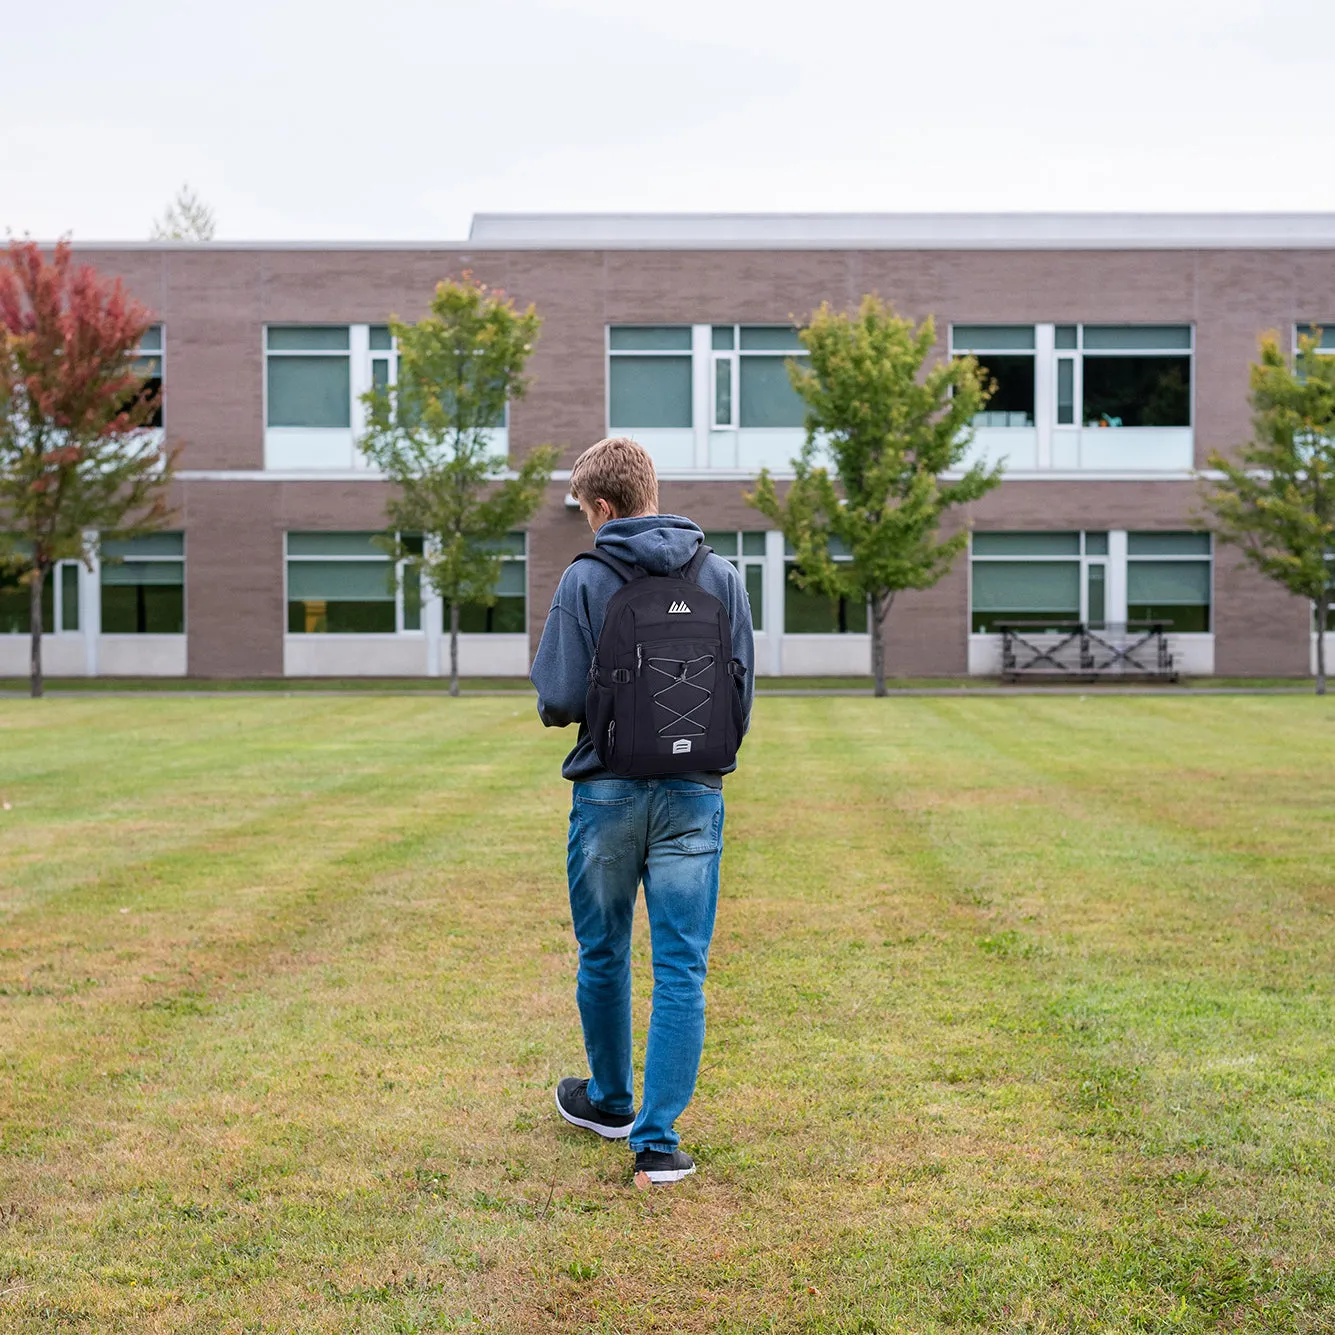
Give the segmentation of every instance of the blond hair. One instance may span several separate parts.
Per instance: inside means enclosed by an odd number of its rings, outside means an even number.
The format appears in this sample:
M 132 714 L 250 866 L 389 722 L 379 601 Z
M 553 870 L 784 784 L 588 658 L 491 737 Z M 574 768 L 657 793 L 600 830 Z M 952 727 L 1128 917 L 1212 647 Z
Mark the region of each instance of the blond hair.
M 601 440 L 589 447 L 578 457 L 571 472 L 570 491 L 574 497 L 591 502 L 604 499 L 618 517 L 658 513 L 658 482 L 651 457 L 642 446 L 630 438 L 614 437 Z

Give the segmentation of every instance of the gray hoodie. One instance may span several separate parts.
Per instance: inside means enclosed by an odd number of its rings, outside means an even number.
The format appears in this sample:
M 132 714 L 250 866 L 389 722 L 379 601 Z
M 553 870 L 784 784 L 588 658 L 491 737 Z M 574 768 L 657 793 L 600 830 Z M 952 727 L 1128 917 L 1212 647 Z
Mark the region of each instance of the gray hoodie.
M 603 768 L 592 745 L 585 719 L 587 679 L 609 599 L 623 583 L 616 573 L 597 561 L 579 560 L 566 569 L 557 588 L 530 675 L 538 694 L 538 711 L 544 725 L 559 727 L 579 723 L 577 742 L 561 767 L 564 778 L 580 781 L 618 777 Z M 627 564 L 638 565 L 651 574 L 677 573 L 691 558 L 704 535 L 692 521 L 672 514 L 609 520 L 598 531 L 594 544 Z M 711 554 L 700 571 L 699 585 L 720 600 L 730 616 L 733 655 L 747 668 L 742 684 L 744 716 L 748 727 L 754 690 L 754 648 L 750 607 L 740 575 L 728 561 Z M 679 776 L 720 787 L 720 773 L 698 773 Z

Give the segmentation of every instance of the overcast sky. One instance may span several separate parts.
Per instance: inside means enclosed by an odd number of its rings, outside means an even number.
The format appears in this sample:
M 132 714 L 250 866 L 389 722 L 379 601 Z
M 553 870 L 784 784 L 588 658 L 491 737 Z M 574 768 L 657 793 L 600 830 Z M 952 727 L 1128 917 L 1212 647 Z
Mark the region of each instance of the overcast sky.
M 0 44 L 0 227 L 38 237 L 143 238 L 178 186 L 188 180 L 216 210 L 220 239 L 451 239 L 464 237 L 474 211 L 581 210 L 1335 210 L 1335 4 L 1330 0 L 1102 0 L 956 0 L 952 3 L 755 0 L 477 0 L 170 3 L 146 6 L 70 0 L 14 6 Z

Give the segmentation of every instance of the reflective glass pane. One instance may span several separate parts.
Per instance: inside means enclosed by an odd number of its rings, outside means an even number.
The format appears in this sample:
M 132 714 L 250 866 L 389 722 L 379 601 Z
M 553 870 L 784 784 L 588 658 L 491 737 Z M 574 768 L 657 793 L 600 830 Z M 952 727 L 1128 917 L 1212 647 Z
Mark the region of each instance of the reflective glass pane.
M 1209 561 L 1166 561 L 1138 560 L 1127 563 L 1127 604 L 1188 605 L 1207 605 L 1210 600 L 1211 567 Z
M 609 345 L 612 350 L 651 351 L 690 351 L 692 344 L 691 326 L 612 326 L 609 331 Z
M 419 567 L 410 564 L 404 566 L 402 578 L 403 612 L 403 629 L 416 631 L 421 629 L 422 593 L 421 571 Z
M 1134 532 L 1128 534 L 1128 556 L 1209 556 L 1211 551 L 1211 534 L 1200 532 Z
M 371 363 L 372 371 L 372 384 L 374 388 L 381 389 L 387 388 L 389 384 L 389 361 L 385 358 L 374 358 Z
M 974 425 L 980 427 L 1029 427 L 1034 425 L 1035 399 L 1034 357 L 1025 355 L 1013 356 L 985 354 L 979 358 L 985 384 L 990 378 L 996 385 L 983 411 L 974 416 Z
M 777 357 L 743 357 L 740 361 L 739 425 L 743 428 L 799 428 L 804 425 L 805 403 L 792 387 L 788 375 L 786 359 Z
M 1185 427 L 1190 425 L 1190 357 L 1170 355 L 1126 357 L 1106 356 L 1085 357 L 1083 364 L 1083 417 L 1085 426 L 1104 427 Z
M 389 327 L 382 325 L 372 325 L 369 329 L 369 346 L 372 351 L 391 350 L 393 341 Z
M 977 556 L 1041 556 L 1080 555 L 1080 536 L 1079 532 L 974 532 L 972 540 L 973 554 Z
M 276 351 L 340 351 L 349 349 L 349 328 L 345 326 L 271 326 L 268 330 L 268 349 Z
M 1106 615 L 1106 567 L 1101 564 L 1091 564 L 1087 570 L 1087 623 L 1094 627 L 1100 627 L 1104 624 Z
M 1027 349 L 1032 350 L 1035 345 L 1034 327 L 1030 325 L 957 325 L 952 328 L 952 348 L 957 351 Z
M 766 547 L 766 536 L 764 531 L 751 531 L 742 534 L 742 554 L 749 556 L 764 556 Z
M 332 633 L 337 634 L 392 634 L 396 631 L 394 599 L 390 598 L 367 601 L 344 600 L 328 601 L 317 599 L 288 601 L 288 632 L 292 634 Z
M 151 326 L 145 332 L 138 345 L 140 350 L 145 352 L 156 351 L 161 351 L 163 346 L 163 329 L 161 324 Z
M 758 631 L 763 629 L 763 609 L 764 589 L 763 566 L 752 564 L 744 567 L 744 581 L 751 612 L 753 629 Z
M 526 632 L 526 600 L 521 597 L 500 597 L 491 607 L 474 604 L 468 604 L 460 607 L 459 629 L 464 633 L 522 634 Z M 446 624 L 448 628 L 448 609 L 446 609 Z
M 511 560 L 502 563 L 495 590 L 499 594 L 505 596 L 523 596 L 525 592 L 526 575 L 526 565 L 525 561 Z
M 285 356 L 268 358 L 268 425 L 273 427 L 346 428 L 350 425 L 350 384 L 349 359 L 345 357 L 313 357 Z
M 1087 531 L 1084 536 L 1086 555 L 1106 555 L 1108 551 L 1108 533 L 1104 531 Z
M 1074 425 L 1074 361 L 1070 358 L 1062 358 L 1057 360 L 1057 425 Z
M 1099 349 L 1129 350 L 1146 349 L 1191 349 L 1191 327 L 1187 325 L 1150 326 L 1146 325 L 1084 325 L 1083 330 L 1083 345 L 1086 350 Z
M 79 569 L 76 564 L 66 563 L 60 566 L 59 571 L 61 583 L 61 631 L 75 631 L 79 629 Z
M 740 330 L 740 346 L 743 351 L 804 351 L 797 328 L 790 326 L 743 326 Z
M 716 426 L 730 426 L 732 422 L 732 360 L 725 358 L 715 359 L 715 399 L 714 422 Z
M 1335 321 L 1328 321 L 1321 324 L 1301 324 L 1297 326 L 1297 335 L 1307 337 L 1314 337 L 1319 329 L 1321 336 L 1318 346 L 1322 351 L 1330 350 L 1335 352 Z
M 733 350 L 735 343 L 735 327 L 730 325 L 722 326 L 716 326 L 712 327 L 711 338 L 711 347 L 715 350 Z
M 16 634 L 25 635 L 29 634 L 30 604 L 30 593 L 28 585 L 20 583 L 17 574 L 0 569 L 0 634 Z M 42 632 L 49 635 L 54 630 L 54 588 L 52 580 L 48 578 L 44 583 L 42 598 Z
M 785 633 L 806 634 L 865 633 L 867 625 L 867 610 L 865 601 L 856 599 L 832 599 L 818 592 L 802 590 L 796 582 L 796 564 L 789 561 L 785 569 L 784 614 Z
M 511 531 L 493 543 L 483 544 L 490 550 L 509 555 L 523 556 L 526 552 L 525 535 L 524 531 Z
M 361 556 L 385 559 L 386 553 L 374 543 L 377 533 L 366 531 L 321 532 L 300 532 L 294 531 L 287 534 L 287 551 L 290 556 Z
M 180 634 L 184 632 L 184 590 L 179 582 L 173 585 L 145 583 L 103 584 L 101 591 L 101 629 L 104 634 Z
M 290 600 L 365 601 L 394 600 L 392 569 L 388 561 L 288 561 L 288 592 Z
M 650 357 L 618 356 L 610 359 L 609 371 L 610 385 L 609 424 L 613 429 L 660 428 L 688 428 L 692 426 L 691 357 Z
M 1057 325 L 1055 329 L 1055 348 L 1063 350 L 1077 348 L 1077 328 L 1073 325 Z

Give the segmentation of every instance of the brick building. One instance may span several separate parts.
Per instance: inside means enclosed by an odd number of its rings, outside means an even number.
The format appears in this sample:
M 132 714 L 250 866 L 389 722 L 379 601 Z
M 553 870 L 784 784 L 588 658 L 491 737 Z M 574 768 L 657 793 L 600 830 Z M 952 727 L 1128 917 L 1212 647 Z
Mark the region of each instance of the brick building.
M 999 665 L 998 623 L 1008 618 L 1167 622 L 1181 667 L 1202 674 L 1304 674 L 1315 652 L 1311 607 L 1259 578 L 1199 529 L 1196 468 L 1249 435 L 1248 370 L 1260 332 L 1335 323 L 1335 215 L 561 216 L 480 215 L 467 242 L 444 244 L 129 243 L 79 246 L 79 258 L 120 277 L 160 320 L 140 352 L 163 382 L 165 435 L 181 448 L 174 529 L 123 550 L 124 563 L 59 569 L 48 596 L 45 662 L 51 675 L 187 675 L 204 677 L 436 675 L 442 668 L 441 608 L 406 579 L 395 593 L 369 535 L 383 526 L 386 487 L 358 453 L 359 393 L 395 371 L 387 317 L 420 318 L 438 279 L 467 270 L 540 310 L 544 331 L 530 365 L 533 387 L 495 434 L 512 458 L 545 441 L 563 451 L 548 501 L 526 533 L 512 535 L 496 608 L 466 613 L 460 665 L 471 674 L 524 674 L 561 570 L 590 537 L 563 484 L 577 452 L 607 433 L 635 435 L 660 466 L 662 509 L 695 517 L 717 550 L 736 559 L 752 596 L 761 673 L 865 673 L 870 659 L 865 608 L 834 605 L 795 588 L 783 543 L 741 495 L 762 464 L 781 476 L 801 443 L 800 410 L 783 367 L 797 348 L 791 323 L 826 299 L 844 309 L 875 290 L 911 317 L 936 316 L 941 351 L 974 351 L 1000 385 L 977 425 L 976 451 L 1008 464 L 1005 484 L 970 509 L 971 551 L 934 590 L 900 597 L 889 620 L 888 661 L 896 674 L 994 673 Z M 26 609 L 13 590 L 0 589 L 0 675 L 24 672 Z

